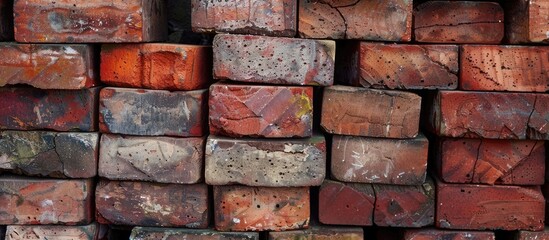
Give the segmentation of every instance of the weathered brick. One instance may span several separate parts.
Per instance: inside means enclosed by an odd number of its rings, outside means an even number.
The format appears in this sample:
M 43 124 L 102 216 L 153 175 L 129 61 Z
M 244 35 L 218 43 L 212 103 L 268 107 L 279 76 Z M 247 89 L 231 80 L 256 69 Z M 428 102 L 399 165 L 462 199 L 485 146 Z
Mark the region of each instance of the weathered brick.
M 234 185 L 230 186 L 214 186 L 214 198 L 215 228 L 220 231 L 281 231 L 294 229 L 307 228 L 310 220 L 310 200 L 308 187 L 294 188 L 278 188 L 252 187 Z
M 331 175 L 336 179 L 345 182 L 377 183 L 405 185 L 421 185 L 425 180 L 427 172 L 428 147 L 429 143 L 425 136 L 421 135 L 413 139 L 393 139 L 371 138 L 334 135 L 333 139 L 331 155 Z
M 434 223 L 435 205 L 435 187 L 433 181 L 429 178 L 424 184 L 416 186 L 408 186 L 373 184 L 376 200 L 374 214 L 374 223 L 378 226 L 403 227 L 420 227 L 432 225 Z
M 13 24 L 13 0 L 3 0 L 1 1 L 0 2 L 0 41 L 8 41 L 13 39 L 13 29 L 14 31 Z
M 101 138 L 101 144 L 98 174 L 102 177 L 115 180 L 131 180 L 148 181 L 166 183 L 190 184 L 197 183 L 202 179 L 203 163 L 204 153 L 203 153 L 205 138 L 185 138 L 124 136 L 108 134 L 103 134 Z
M 202 32 L 233 33 L 292 37 L 296 34 L 297 16 L 297 1 L 291 0 L 257 0 L 252 2 L 243 0 L 233 1 L 192 0 L 192 16 L 191 14 L 193 32 Z
M 449 229 L 457 229 L 480 230 L 487 229 L 510 230 L 532 230 L 537 231 L 542 230 L 544 225 L 545 201 L 539 187 L 498 186 L 460 184 L 446 184 L 437 180 L 437 204 L 436 223 L 437 227 Z
M 213 230 L 200 230 L 194 229 L 172 228 L 164 228 L 142 227 L 134 227 L 131 234 L 130 239 L 133 240 L 155 240 L 159 239 L 170 240 L 235 240 L 259 240 L 259 233 L 251 232 L 244 232 L 240 233 L 236 232 L 220 232 Z
M 206 145 L 205 174 L 206 183 L 210 185 L 225 185 L 236 183 L 251 186 L 280 187 L 319 186 L 326 176 L 326 143 L 323 135 L 317 135 L 311 138 L 301 139 L 276 139 L 272 140 L 258 139 L 237 139 L 222 137 L 210 136 Z
M 151 43 L 147 44 L 112 44 L 102 45 L 101 56 L 101 81 L 111 86 L 142 88 L 173 90 L 193 90 L 206 88 L 211 81 L 211 47 L 203 46 L 157 43 Z
M 537 92 L 544 92 L 549 91 L 549 73 L 547 70 L 549 67 L 549 47 L 517 46 L 475 46 L 467 45 L 461 47 L 460 89 L 465 90 L 504 91 Z
M 213 43 L 213 63 L 214 79 L 227 79 L 244 82 L 299 85 L 313 85 L 328 86 L 333 84 L 335 53 L 335 42 L 327 40 L 315 40 L 291 38 L 282 38 L 261 36 L 241 35 L 220 34 L 215 36 Z
M 484 231 L 463 231 L 445 230 L 430 228 L 424 229 L 408 229 L 404 230 L 403 240 L 495 240 L 495 236 L 494 232 Z
M 235 137 L 247 136 L 272 138 L 295 137 L 312 137 L 313 106 L 313 87 L 263 86 L 228 84 L 215 84 L 210 87 L 209 108 L 209 125 L 211 134 Z
M 79 90 L 44 90 L 32 88 L 18 88 L 0 88 L 0 121 L 0 129 L 24 130 L 43 129 L 49 129 L 59 131 L 96 131 L 96 127 L 97 101 L 99 88 L 95 88 Z
M 97 163 L 99 143 L 99 133 L 66 133 L 35 131 L 0 131 L 0 171 L 5 170 L 19 174 L 34 176 L 47 176 L 61 178 L 88 178 L 95 177 L 97 172 Z
M 504 1 L 503 3 L 505 7 L 506 29 L 505 28 L 506 37 L 509 42 L 514 44 L 519 43 L 527 43 L 531 42 L 536 43 L 549 43 L 549 24 L 546 23 L 549 21 L 549 0 L 524 0 L 520 1 Z
M 375 200 L 374 191 L 371 184 L 346 183 L 328 180 L 325 180 L 319 190 L 319 208 L 318 212 L 319 216 L 319 221 L 324 224 L 343 225 L 369 226 L 373 225 L 373 216 Z
M 437 162 L 439 166 L 440 176 L 445 182 L 452 183 L 470 183 L 493 184 L 526 185 L 542 185 L 545 181 L 544 177 L 545 173 L 545 152 L 544 141 L 514 140 L 462 139 L 451 139 L 449 138 L 440 140 L 439 155 Z
M 158 90 L 128 89 L 108 87 L 101 90 L 99 104 L 99 127 L 102 133 L 116 133 L 134 135 L 145 135 L 154 136 L 161 135 L 190 137 L 191 136 L 201 136 L 205 133 L 204 124 L 206 118 L 207 90 L 198 90 L 185 92 L 181 91 L 173 92 Z
M 93 0 L 85 2 L 34 0 L 14 0 L 14 11 L 15 39 L 19 42 L 136 42 L 164 41 L 167 36 L 167 18 L 164 0 L 143 0 L 135 1 L 113 0 Z
M 537 232 L 529 231 L 520 231 L 517 233 L 516 234 L 514 240 L 544 240 L 549 239 L 549 230 L 547 227 L 542 231 Z
M 390 0 L 381 2 L 366 0 L 349 1 L 319 0 L 300 0 L 299 13 L 299 22 L 298 31 L 300 36 L 306 38 L 358 39 L 366 40 L 389 41 L 411 41 L 412 12 L 412 1 L 406 0 Z
M 333 86 L 324 89 L 322 108 L 321 125 L 326 132 L 335 134 L 375 137 L 394 138 L 413 138 L 417 136 L 419 127 L 419 121 L 421 102 L 421 97 L 413 93 L 385 90 L 379 90 L 341 86 Z
M 268 239 L 271 240 L 293 240 L 297 239 L 302 240 L 363 240 L 364 232 L 362 228 L 344 227 L 322 226 L 314 226 L 309 229 L 305 230 L 282 231 L 280 232 L 269 232 Z
M 49 225 L 39 226 L 41 225 L 33 226 L 29 225 L 25 226 L 21 226 L 11 225 L 7 227 L 6 240 L 27 240 L 56 239 L 86 240 L 96 240 L 98 237 L 99 225 L 93 222 L 92 224 L 80 226 L 61 226 Z
M 18 224 L 16 225 L 39 224 L 57 224 L 68 225 L 87 224 L 91 222 L 93 218 L 92 211 L 93 181 L 90 179 L 85 180 L 45 179 L 21 177 L 9 176 L 2 176 L 0 179 L 0 224 L 5 225 Z
M 105 224 L 128 225 L 173 227 L 206 228 L 209 222 L 208 205 L 208 189 L 206 185 L 202 184 L 187 185 L 121 181 L 111 181 L 101 180 L 98 184 L 96 190 L 96 205 L 98 222 Z
M 415 40 L 419 42 L 444 43 L 472 43 L 495 44 L 500 43 L 504 36 L 504 12 L 501 6 L 496 2 L 451 1 L 428 1 L 417 6 L 414 10 L 414 25 L 413 27 Z

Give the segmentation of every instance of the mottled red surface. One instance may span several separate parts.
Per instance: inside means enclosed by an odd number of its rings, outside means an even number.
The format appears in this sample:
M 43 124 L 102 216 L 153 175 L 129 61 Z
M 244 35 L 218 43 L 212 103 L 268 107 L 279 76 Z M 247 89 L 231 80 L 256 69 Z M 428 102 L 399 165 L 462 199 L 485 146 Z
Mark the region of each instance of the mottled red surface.
M 537 232 L 531 231 L 519 231 L 516 235 L 514 239 L 517 240 L 544 240 L 549 239 L 549 229 L 547 228 L 546 228 L 542 231 Z
M 549 43 L 549 24 L 546 23 L 549 21 L 549 0 L 524 0 L 522 1 L 506 1 L 503 3 L 505 7 L 506 37 L 509 42 L 514 44 L 519 43 Z
M 308 229 L 304 230 L 297 230 L 274 232 L 268 232 L 268 240 L 297 240 L 295 239 L 304 240 L 364 240 L 364 232 L 362 228 L 354 227 L 346 227 L 324 226 L 312 226 Z
M 319 221 L 324 224 L 343 225 L 370 226 L 373 225 L 373 217 L 375 198 L 373 187 L 369 184 L 349 183 L 325 180 L 319 191 L 319 207 L 318 211 L 319 217 Z
M 495 236 L 494 232 L 484 231 L 465 231 L 445 230 L 431 228 L 427 228 L 423 229 L 405 229 L 402 240 L 495 240 Z
M 43 226 L 37 225 L 32 226 L 32 225 L 23 226 L 11 225 L 7 227 L 6 236 L 6 240 L 13 240 L 36 239 L 60 239 L 83 240 L 94 240 L 98 239 L 99 231 L 99 225 L 96 223 L 92 223 L 92 224 L 80 226 L 66 226 L 44 225 Z

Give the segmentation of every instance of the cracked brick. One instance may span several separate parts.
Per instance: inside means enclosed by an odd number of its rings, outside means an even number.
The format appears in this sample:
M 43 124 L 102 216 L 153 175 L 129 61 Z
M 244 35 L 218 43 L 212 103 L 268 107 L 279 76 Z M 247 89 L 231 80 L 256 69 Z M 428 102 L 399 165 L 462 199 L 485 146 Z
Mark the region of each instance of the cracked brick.
M 191 240 L 259 240 L 259 233 L 251 232 L 219 232 L 214 230 L 206 229 L 203 230 L 178 228 L 166 228 L 144 227 L 133 227 L 130 239 L 149 240 L 155 240 L 159 239 L 170 240 L 176 240 L 180 239 Z
M 348 183 L 329 180 L 325 180 L 321 186 L 319 192 L 319 208 L 318 206 L 319 221 L 324 224 L 339 225 L 369 226 L 373 226 L 373 216 L 375 204 L 375 197 L 374 190 L 371 184 L 353 183 Z
M 80 226 L 64 226 L 46 225 L 42 226 L 38 225 L 32 226 L 33 225 L 21 226 L 13 225 L 7 226 L 6 236 L 6 240 L 13 240 L 36 239 L 61 239 L 84 240 L 94 240 L 98 239 L 99 235 L 99 231 L 100 227 L 97 223 L 92 223 L 92 224 Z
M 506 29 L 505 29 L 507 41 L 512 44 L 525 43 L 542 43 L 546 44 L 549 43 L 549 24 L 547 24 L 549 20 L 549 0 L 524 0 L 522 1 L 504 1 L 503 5 L 505 9 L 506 19 Z

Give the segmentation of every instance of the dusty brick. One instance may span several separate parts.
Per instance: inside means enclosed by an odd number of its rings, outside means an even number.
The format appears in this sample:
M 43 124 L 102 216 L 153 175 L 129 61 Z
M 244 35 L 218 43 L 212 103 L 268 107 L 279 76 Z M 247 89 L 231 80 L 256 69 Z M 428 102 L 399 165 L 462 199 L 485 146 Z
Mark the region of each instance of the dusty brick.
M 364 232 L 362 228 L 343 227 L 323 226 L 314 226 L 309 229 L 305 230 L 299 230 L 276 232 L 269 232 L 268 239 L 271 240 L 293 240 L 297 239 L 302 240 L 363 240 Z
M 313 87 L 263 86 L 228 84 L 215 84 L 210 87 L 209 108 L 209 125 L 211 134 L 235 137 L 247 136 L 273 138 L 296 137 L 312 137 L 313 106 Z
M 112 44 L 102 45 L 101 56 L 101 81 L 111 86 L 174 90 L 193 90 L 206 88 L 211 81 L 211 68 L 209 64 L 212 60 L 211 51 L 212 47 L 176 44 L 152 43 L 148 44 Z
M 428 147 L 429 143 L 426 137 L 421 135 L 413 139 L 393 139 L 371 138 L 334 135 L 331 154 L 331 175 L 336 179 L 345 182 L 377 183 L 405 185 L 421 185 L 425 180 L 427 172 Z
M 95 177 L 97 172 L 97 163 L 99 143 L 99 133 L 66 133 L 35 131 L 0 131 L 0 171 L 5 170 L 19 174 L 34 176 L 47 176 L 61 178 L 88 178 Z
M 240 233 L 236 232 L 218 232 L 214 230 L 198 230 L 194 229 L 172 228 L 164 228 L 142 227 L 134 227 L 131 234 L 130 239 L 135 240 L 155 240 L 159 239 L 170 240 L 259 240 L 259 233 L 251 232 L 244 232 Z
M 504 91 L 537 92 L 544 92 L 549 91 L 549 73 L 547 70 L 549 67 L 549 47 L 507 46 L 486 46 L 461 46 L 461 54 L 460 89 L 465 90 Z
M 319 221 L 324 224 L 341 225 L 346 225 L 369 226 L 373 225 L 373 216 L 375 200 L 374 191 L 371 184 L 346 183 L 328 180 L 325 180 L 319 190 L 319 208 L 318 212 L 319 216 Z
M 311 138 L 301 139 L 276 139 L 272 140 L 258 139 L 237 139 L 213 136 L 208 137 L 205 156 L 205 175 L 206 183 L 210 185 L 225 185 L 236 183 L 249 186 L 282 187 L 317 186 L 321 184 L 326 174 L 326 145 L 324 136 L 317 135 Z
M 101 138 L 101 144 L 98 174 L 102 177 L 115 180 L 131 180 L 148 181 L 166 183 L 190 184 L 197 183 L 202 179 L 203 163 L 204 153 L 203 153 L 205 138 L 185 138 L 124 136 L 108 134 L 103 134 Z
M 214 198 L 215 228 L 220 231 L 282 231 L 294 229 L 307 228 L 310 220 L 310 205 L 309 188 L 305 187 L 297 188 L 279 188 L 251 187 L 234 185 L 232 186 L 214 186 Z
M 8 41 L 13 39 L 13 29 L 14 31 L 13 24 L 13 0 L 3 0 L 1 1 L 0 2 L 0 41 Z
M 527 43 L 531 42 L 536 43 L 549 43 L 549 24 L 546 23 L 549 21 L 549 0 L 524 0 L 522 1 L 504 1 L 506 20 L 506 27 L 505 31 L 507 40 L 511 43 Z
M 547 227 L 542 231 L 538 232 L 528 231 L 520 231 L 517 233 L 516 234 L 514 239 L 517 240 L 544 240 L 549 239 L 549 230 Z
M 0 88 L 0 121 L 0 129 L 24 130 L 43 129 L 49 129 L 59 131 L 95 131 L 97 127 L 96 117 L 97 111 L 97 101 L 99 88 L 86 89 L 73 91 L 65 90 L 44 90 L 32 88 L 21 88 Z
M 84 240 L 96 240 L 99 236 L 98 232 L 99 230 L 99 225 L 93 222 L 92 224 L 80 226 L 57 226 L 53 225 L 35 226 L 20 226 L 12 225 L 7 227 L 6 240 L 24 240 L 59 239 Z
M 208 226 L 209 219 L 208 208 L 208 190 L 206 185 L 202 184 L 187 185 L 173 184 L 165 184 L 141 182 L 119 181 L 109 181 L 101 180 L 98 184 L 96 190 L 96 198 L 97 218 L 98 222 L 104 224 L 127 225 L 152 226 L 175 227 L 204 228 Z
M 404 230 L 403 240 L 495 240 L 495 235 L 493 232 L 485 231 L 463 231 L 445 230 L 430 228 L 425 229 L 408 229 Z
M 412 1 L 406 0 L 391 0 L 379 2 L 366 0 L 349 1 L 319 0 L 299 0 L 299 24 L 298 31 L 300 36 L 306 38 L 358 39 L 365 40 L 390 41 L 411 41 L 412 12 Z
M 333 84 L 335 53 L 335 42 L 327 40 L 315 40 L 292 38 L 281 38 L 261 36 L 241 35 L 220 34 L 215 36 L 213 43 L 213 63 L 214 79 L 228 79 L 236 81 L 262 83 L 300 85 L 313 85 L 328 86 Z
M 134 135 L 143 135 L 154 136 L 161 135 L 191 137 L 194 136 L 201 136 L 205 133 L 204 124 L 206 118 L 207 90 L 198 90 L 185 92 L 181 91 L 173 92 L 158 90 L 128 89 L 120 88 L 109 88 L 101 89 L 99 104 L 99 127 L 101 132 L 106 133 L 114 133 Z
M 143 0 L 135 1 L 113 0 L 93 0 L 85 2 L 34 0 L 14 0 L 14 19 L 16 41 L 21 42 L 137 42 L 162 41 L 167 38 L 167 17 L 164 0 Z
M 359 136 L 393 138 L 414 138 L 418 135 L 421 98 L 417 95 L 412 93 L 386 90 L 379 90 L 341 86 L 333 86 L 324 89 L 322 108 L 321 125 L 326 132 L 333 134 L 350 135 Z

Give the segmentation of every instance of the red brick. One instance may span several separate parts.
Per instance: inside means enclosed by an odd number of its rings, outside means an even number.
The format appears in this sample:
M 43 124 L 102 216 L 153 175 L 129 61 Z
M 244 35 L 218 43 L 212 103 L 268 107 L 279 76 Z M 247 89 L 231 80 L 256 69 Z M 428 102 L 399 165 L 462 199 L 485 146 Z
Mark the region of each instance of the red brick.
M 524 0 L 522 1 L 505 1 L 504 4 L 506 12 L 506 37 L 509 42 L 514 44 L 519 43 L 527 43 L 531 42 L 536 43 L 549 43 L 549 24 L 546 23 L 549 21 L 549 0 Z
M 507 46 L 468 46 L 461 46 L 461 56 L 460 89 L 467 90 L 502 91 L 539 92 L 544 92 L 549 91 L 549 73 L 545 70 L 549 68 L 549 47 Z
M 321 184 L 326 175 L 326 143 L 323 135 L 317 135 L 311 138 L 301 139 L 238 139 L 222 137 L 218 137 L 211 135 L 207 140 L 205 157 L 205 175 L 206 183 L 210 185 L 226 185 L 236 183 L 249 186 L 284 187 L 317 186 Z
M 299 13 L 299 26 L 298 31 L 300 36 L 306 38 L 358 39 L 366 40 L 387 41 L 411 41 L 412 12 L 412 1 L 402 0 L 391 0 L 379 2 L 366 0 L 351 1 L 347 0 L 343 1 L 304 0 L 300 0 Z
M 15 39 L 19 42 L 135 42 L 162 41 L 167 38 L 167 14 L 163 0 L 146 0 L 134 1 L 112 0 L 93 0 L 85 2 L 34 0 L 14 0 L 15 21 Z
M 425 229 L 408 229 L 404 230 L 404 235 L 403 240 L 465 240 L 495 240 L 495 235 L 493 232 L 485 231 L 463 231 L 445 230 L 430 228 Z
M 229 84 L 215 84 L 210 87 L 209 110 L 209 121 L 210 133 L 214 135 L 221 135 L 235 137 L 247 136 L 273 138 L 296 137 L 312 137 L 313 106 L 313 87 L 268 86 L 260 86 Z
M 339 225 L 373 226 L 373 218 L 375 199 L 374 191 L 371 184 L 346 183 L 328 180 L 325 180 L 319 191 L 319 208 L 318 212 L 319 216 L 319 221 L 324 224 Z
M 57 226 L 53 225 L 35 226 L 20 226 L 12 225 L 7 227 L 6 240 L 18 240 L 31 239 L 35 240 L 46 239 L 60 239 L 83 240 L 96 240 L 99 236 L 99 225 L 93 222 L 92 224 L 80 226 Z
M 362 228 L 346 227 L 320 226 L 314 226 L 309 229 L 305 230 L 282 231 L 280 232 L 268 232 L 268 240 L 293 240 L 297 239 L 302 240 L 363 240 L 364 232 Z
M 246 82 L 298 85 L 313 85 L 328 86 L 333 84 L 335 53 L 335 42 L 327 40 L 315 40 L 292 38 L 282 38 L 261 36 L 218 34 L 213 41 L 213 60 L 214 78 L 219 79 L 227 79 Z
M 0 41 L 6 41 L 13 40 L 13 8 L 12 3 L 14 3 L 10 0 L 3 0 L 1 1 L 0 2 Z
M 142 227 L 133 227 L 132 232 L 130 239 L 149 240 L 155 240 L 159 239 L 170 240 L 259 240 L 259 233 L 251 232 L 244 232 L 240 233 L 236 232 L 218 232 L 214 230 L 198 230 L 194 229 L 174 228 L 164 228 Z
M 324 89 L 322 108 L 321 125 L 326 132 L 333 134 L 373 137 L 396 138 L 414 138 L 418 134 L 421 99 L 418 95 L 412 93 L 386 90 L 379 90 L 341 86 L 333 86 Z
M 59 131 L 96 131 L 96 122 L 97 100 L 99 88 L 86 89 L 73 91 L 65 90 L 44 90 L 32 88 L 0 88 L 0 123 L 0 129 L 26 130 L 41 129 L 49 129 Z
M 205 131 L 206 108 L 207 90 L 198 90 L 185 92 L 181 91 L 172 92 L 159 90 L 127 89 L 121 88 L 113 88 L 109 87 L 101 90 L 99 104 L 99 127 L 102 133 L 118 133 L 122 134 L 156 136 L 161 135 L 191 137 L 204 135 Z
M 92 211 L 93 182 L 91 179 L 83 180 L 58 180 L 8 176 L 1 176 L 0 181 L 0 224 L 5 225 L 17 224 L 18 225 L 51 224 L 72 225 L 87 224 L 91 222 L 93 218 Z
M 160 137 L 148 137 L 126 136 L 107 134 L 103 134 L 101 138 L 101 154 L 99 158 L 99 176 L 115 180 L 129 180 L 148 181 L 166 183 L 190 184 L 197 183 L 203 179 L 202 174 L 203 169 L 204 147 L 205 138 L 182 138 Z
M 187 185 L 121 181 L 109 181 L 101 180 L 98 184 L 96 190 L 96 205 L 98 222 L 105 224 L 151 226 L 176 227 L 207 228 L 209 220 L 208 207 L 208 190 L 206 185 L 202 184 Z
M 175 44 L 151 43 L 149 44 L 117 44 L 103 45 L 101 52 L 101 81 L 112 86 L 156 89 L 177 90 L 193 90 L 206 88 L 211 81 L 211 47 Z
M 192 15 L 191 15 L 193 31 L 198 32 L 234 33 L 245 34 L 280 36 L 293 37 L 296 33 L 297 1 L 291 0 L 276 0 L 238 1 L 220 1 L 198 0 L 192 0 Z
M 331 173 L 334 178 L 341 181 L 346 182 L 379 183 L 386 184 L 411 185 L 419 185 L 424 182 L 427 174 L 428 140 L 422 134 L 413 139 L 394 139 L 372 138 L 345 136 L 337 136 L 333 136 L 331 167 Z
M 280 188 L 250 187 L 233 185 L 231 186 L 214 186 L 214 200 L 215 228 L 219 231 L 282 231 L 294 229 L 307 228 L 310 220 L 310 205 L 309 188 L 305 187 L 299 188 Z
M 549 239 L 549 229 L 546 227 L 543 231 L 539 232 L 527 231 L 519 231 L 516 235 L 514 239 L 517 240 L 545 240 Z

